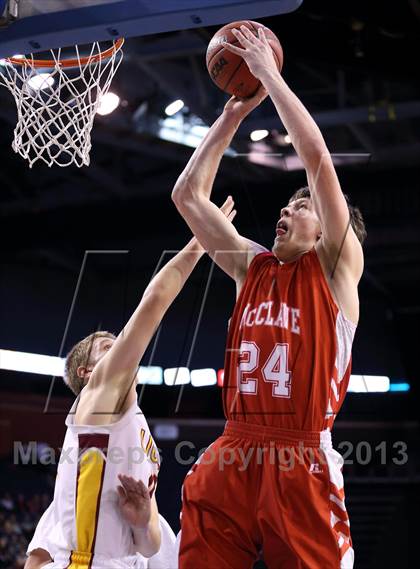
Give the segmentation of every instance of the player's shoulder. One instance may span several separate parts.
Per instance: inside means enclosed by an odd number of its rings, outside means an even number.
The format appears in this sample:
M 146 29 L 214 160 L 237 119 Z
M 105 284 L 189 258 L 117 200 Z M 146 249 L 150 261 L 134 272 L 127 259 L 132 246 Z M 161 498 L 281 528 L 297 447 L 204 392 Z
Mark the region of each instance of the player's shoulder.
M 264 272 L 264 267 L 271 266 L 275 260 L 275 256 L 270 252 L 264 249 L 263 251 L 256 253 L 249 262 L 246 272 L 243 278 L 240 282 L 238 288 L 238 295 L 245 281 L 249 282 L 254 282 L 258 277 L 263 270 Z
M 254 255 L 265 252 L 270 252 L 267 248 L 260 244 L 250 239 L 246 238 L 245 239 L 248 247 Z
M 248 250 L 247 266 L 249 271 L 250 266 L 257 262 L 256 260 L 258 257 L 260 261 L 261 255 L 271 256 L 272 254 L 268 249 L 260 244 L 249 239 L 246 239 Z
M 248 281 L 252 278 L 255 273 L 259 269 L 261 261 L 266 258 L 274 257 L 265 247 L 249 239 L 244 239 L 247 243 L 247 259 L 246 268 L 240 276 L 240 277 L 236 279 L 237 291 L 237 296 L 238 298 L 243 285 L 246 280 Z
M 258 268 L 267 263 L 274 262 L 276 259 L 273 253 L 262 247 L 261 250 L 255 250 L 251 259 L 249 259 L 248 271 Z

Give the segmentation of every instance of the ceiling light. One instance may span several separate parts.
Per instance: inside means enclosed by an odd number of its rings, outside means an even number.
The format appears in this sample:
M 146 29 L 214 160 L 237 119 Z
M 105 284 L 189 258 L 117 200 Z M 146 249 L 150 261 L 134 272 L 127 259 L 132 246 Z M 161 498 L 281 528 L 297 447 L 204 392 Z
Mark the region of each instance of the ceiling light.
M 119 106 L 120 102 L 120 97 L 112 92 L 109 92 L 101 97 L 98 108 L 97 113 L 102 116 L 107 115 L 111 113 Z
M 190 370 L 186 367 L 179 367 L 175 368 L 166 368 L 164 371 L 164 383 L 169 386 L 180 385 L 186 384 L 190 383 Z
M 390 387 L 390 381 L 389 377 L 385 376 L 357 375 L 351 375 L 349 382 L 348 388 L 348 392 L 364 393 L 381 392 L 385 392 L 389 391 Z
M 165 109 L 165 114 L 168 116 L 172 116 L 178 112 L 184 107 L 184 103 L 181 99 L 177 99 L 168 105 Z
M 64 359 L 59 357 L 15 351 L 0 349 L 0 369 L 10 370 L 36 374 L 41 374 L 57 376 L 63 376 L 64 368 Z
M 48 73 L 38 73 L 32 77 L 28 81 L 28 85 L 32 90 L 38 91 L 47 89 L 53 85 L 55 81 L 53 77 Z
M 163 371 L 162 367 L 158 366 L 140 366 L 139 370 L 137 374 L 137 382 L 140 384 L 157 385 L 161 385 L 163 382 Z
M 200 387 L 204 386 L 217 385 L 217 379 L 216 370 L 209 368 L 205 368 L 203 369 L 197 369 L 191 370 L 190 374 L 191 378 L 191 384 L 195 387 Z
M 262 140 L 268 136 L 269 135 L 269 131 L 265 129 L 259 129 L 261 130 L 256 130 L 252 131 L 250 135 L 250 139 L 254 142 L 256 142 Z
M 4 58 L 5 59 L 0 59 L 0 66 L 12 65 L 8 60 Z M 16 54 L 12 56 L 12 58 L 17 59 L 23 59 L 26 57 L 22 54 Z

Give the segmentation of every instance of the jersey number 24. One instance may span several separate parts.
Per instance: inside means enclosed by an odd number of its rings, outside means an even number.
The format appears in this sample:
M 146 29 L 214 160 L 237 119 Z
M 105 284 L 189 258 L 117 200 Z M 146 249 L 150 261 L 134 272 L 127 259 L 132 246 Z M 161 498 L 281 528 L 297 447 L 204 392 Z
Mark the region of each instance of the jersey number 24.
M 272 351 L 267 360 L 261 369 L 261 374 L 264 381 L 273 384 L 272 389 L 272 397 L 290 398 L 291 394 L 291 373 L 288 369 L 288 357 L 289 345 L 285 343 L 276 343 Z M 242 341 L 240 346 L 239 363 L 237 373 L 238 391 L 243 394 L 256 395 L 258 390 L 258 379 L 254 372 L 260 368 L 260 349 L 256 343 L 252 341 Z

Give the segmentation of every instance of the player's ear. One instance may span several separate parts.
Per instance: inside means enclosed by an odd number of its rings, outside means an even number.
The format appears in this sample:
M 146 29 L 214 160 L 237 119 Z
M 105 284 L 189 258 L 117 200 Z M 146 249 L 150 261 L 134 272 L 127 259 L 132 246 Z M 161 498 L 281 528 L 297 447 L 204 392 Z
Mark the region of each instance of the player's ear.
M 76 372 L 78 377 L 82 379 L 85 379 L 86 374 L 88 371 L 86 367 L 84 366 L 78 366 L 78 367 Z

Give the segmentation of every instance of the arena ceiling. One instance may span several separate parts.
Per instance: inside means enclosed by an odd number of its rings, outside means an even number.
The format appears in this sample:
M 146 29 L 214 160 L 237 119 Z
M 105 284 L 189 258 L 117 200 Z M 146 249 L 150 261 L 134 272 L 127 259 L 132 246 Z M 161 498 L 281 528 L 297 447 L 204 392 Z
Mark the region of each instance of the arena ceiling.
M 142 248 L 137 269 L 143 271 L 152 270 L 161 249 L 180 247 L 188 234 L 170 201 L 170 191 L 192 152 L 191 148 L 158 137 L 156 127 L 166 105 L 177 97 L 185 100 L 184 120 L 197 119 L 208 125 L 219 115 L 226 98 L 212 84 L 205 69 L 205 50 L 216 28 L 202 28 L 127 40 L 124 62 L 112 86 L 124 102 L 112 115 L 96 118 L 93 134 L 92 165 L 86 169 L 35 167 L 31 171 L 10 147 L 17 112 L 9 92 L 0 89 L 0 142 L 2 159 L 0 205 L 5 263 L 9 270 L 22 265 L 39 270 L 47 266 L 76 278 L 85 248 Z M 296 13 L 263 20 L 278 34 L 285 51 L 284 77 L 315 117 L 335 158 L 343 189 L 361 209 L 367 221 L 366 269 L 362 285 L 367 295 L 384 297 L 392 313 L 413 316 L 420 312 L 417 290 L 420 282 L 420 190 L 419 186 L 420 130 L 420 2 L 416 0 L 394 3 L 351 1 L 344 2 L 305 0 Z M 293 149 L 282 144 L 284 132 L 271 103 L 265 102 L 241 127 L 232 148 L 242 155 L 256 149 L 260 155 L 282 154 L 274 160 L 263 157 L 261 166 L 244 157 L 225 157 L 215 188 L 214 199 L 220 203 L 228 192 L 233 194 L 239 207 L 238 227 L 244 234 L 270 245 L 278 210 L 294 189 L 305 183 L 304 173 L 293 159 Z M 250 144 L 249 133 L 255 128 L 267 128 L 272 133 L 260 147 Z M 112 271 L 112 263 L 97 270 Z

